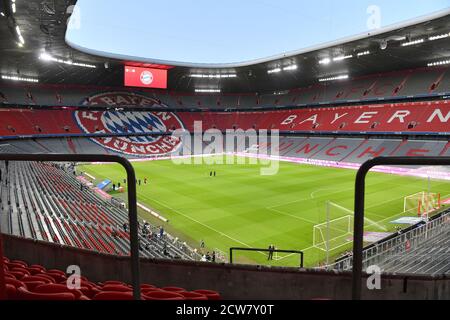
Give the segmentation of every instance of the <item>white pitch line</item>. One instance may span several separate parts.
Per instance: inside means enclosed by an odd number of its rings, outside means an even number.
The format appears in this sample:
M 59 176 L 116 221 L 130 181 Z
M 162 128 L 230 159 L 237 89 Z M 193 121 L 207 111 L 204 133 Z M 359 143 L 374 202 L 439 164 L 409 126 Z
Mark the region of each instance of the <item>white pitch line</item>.
M 270 209 L 283 206 L 294 203 L 302 201 L 308 201 L 312 199 L 308 198 L 301 198 L 303 199 L 299 199 L 292 201 L 287 202 L 280 204 L 274 205 L 266 207 L 266 208 Z
M 297 253 L 291 253 L 287 255 L 278 259 L 277 260 L 277 261 L 282 260 L 291 256 Z M 310 247 L 303 249 L 299 250 L 303 252 L 316 248 L 314 246 L 310 246 Z
M 249 248 L 253 248 L 251 246 L 226 234 L 201 222 L 189 216 L 184 214 L 178 210 L 175 209 L 155 199 L 145 196 L 143 196 L 143 197 L 156 202 L 163 206 L 190 220 L 194 221 L 194 222 L 203 226 L 221 235 L 230 239 L 231 240 L 241 244 Z
M 282 211 L 275 209 L 267 207 L 266 209 L 269 209 L 271 211 L 277 212 L 277 213 L 291 217 L 296 219 L 301 220 L 304 222 L 305 222 L 315 225 L 313 224 L 317 224 L 317 222 L 310 220 L 306 219 L 293 215 L 290 214 L 283 211 Z

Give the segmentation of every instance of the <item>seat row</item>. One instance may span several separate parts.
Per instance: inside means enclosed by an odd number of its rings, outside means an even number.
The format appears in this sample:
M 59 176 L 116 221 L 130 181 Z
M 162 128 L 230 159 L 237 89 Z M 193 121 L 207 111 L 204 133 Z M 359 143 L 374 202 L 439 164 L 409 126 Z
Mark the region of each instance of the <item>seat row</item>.
M 19 260 L 10 260 L 5 257 L 3 259 L 4 263 L 6 294 L 7 299 L 12 300 L 133 300 L 132 286 L 121 281 L 113 280 L 95 283 L 81 275 L 78 283 L 72 281 L 72 277 L 61 270 L 55 269 L 47 269 L 40 265 L 32 264 L 30 265 L 23 261 Z M 220 294 L 216 291 L 204 289 L 188 290 L 184 288 L 176 286 L 170 286 L 160 287 L 150 284 L 140 284 L 141 296 L 142 300 L 217 300 L 221 299 Z

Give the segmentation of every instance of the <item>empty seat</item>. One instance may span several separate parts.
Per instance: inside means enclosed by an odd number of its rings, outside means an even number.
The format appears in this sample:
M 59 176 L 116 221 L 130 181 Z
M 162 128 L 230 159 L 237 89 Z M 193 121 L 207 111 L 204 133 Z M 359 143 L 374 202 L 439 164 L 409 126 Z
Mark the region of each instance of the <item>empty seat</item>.
M 161 291 L 154 291 L 143 294 L 144 299 L 149 300 L 185 300 L 184 296 L 178 293 L 165 291 L 159 290 Z
M 186 290 L 184 288 L 172 286 L 167 286 L 169 287 L 163 287 L 162 290 L 172 292 L 185 292 Z
M 75 289 L 70 289 L 66 286 L 60 284 L 56 284 L 53 283 L 49 284 L 40 285 L 34 288 L 33 292 L 36 293 L 65 293 L 65 292 L 73 294 L 77 300 L 84 294 L 80 291 Z
M 218 292 L 211 290 L 210 290 L 201 289 L 197 290 L 192 291 L 198 293 L 205 295 L 208 299 L 209 300 L 220 300 L 221 298 L 220 294 Z
M 24 283 L 29 290 L 33 291 L 36 287 L 42 285 L 47 283 L 43 281 L 31 281 L 27 282 L 25 281 Z
M 101 289 L 102 291 L 106 291 L 123 292 L 129 292 L 133 289 L 127 286 L 121 285 L 108 284 L 110 285 L 104 285 Z
M 123 292 L 107 291 L 103 291 L 101 292 L 100 292 L 94 296 L 93 300 L 133 300 L 133 296 L 132 292 Z
M 208 298 L 204 295 L 196 292 L 192 292 L 184 291 L 185 292 L 180 292 L 178 293 L 184 296 L 186 300 L 208 300 Z
M 35 293 L 30 291 L 23 287 L 19 287 L 17 290 L 17 298 L 23 300 L 75 300 L 75 298 L 74 294 L 65 292 L 63 293 Z

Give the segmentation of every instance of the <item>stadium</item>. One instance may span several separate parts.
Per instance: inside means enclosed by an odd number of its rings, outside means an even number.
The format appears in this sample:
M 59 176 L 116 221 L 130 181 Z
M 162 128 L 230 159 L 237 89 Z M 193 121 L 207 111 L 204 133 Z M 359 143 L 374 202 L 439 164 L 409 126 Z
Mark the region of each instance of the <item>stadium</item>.
M 420 300 L 450 300 L 450 12 L 448 8 L 359 33 L 335 38 L 301 50 L 285 51 L 284 47 L 272 48 L 276 54 L 257 53 L 256 57 L 239 61 L 180 60 L 171 54 L 165 58 L 140 51 L 135 55 L 89 47 L 78 38 L 89 34 L 89 17 L 101 34 L 101 17 L 95 18 L 87 0 L 1 0 L 0 5 L 0 300 L 339 300 L 343 299 Z M 120 50 L 129 45 L 117 40 Z M 188 48 L 177 53 L 188 56 Z

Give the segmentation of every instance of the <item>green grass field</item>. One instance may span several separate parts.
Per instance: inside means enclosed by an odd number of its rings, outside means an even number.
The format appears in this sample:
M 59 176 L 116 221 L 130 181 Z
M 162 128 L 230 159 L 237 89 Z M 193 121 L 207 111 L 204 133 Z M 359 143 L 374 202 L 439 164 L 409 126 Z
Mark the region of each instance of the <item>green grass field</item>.
M 199 249 L 200 240 L 204 240 L 207 250 L 211 251 L 217 248 L 227 253 L 230 247 L 252 247 L 267 248 L 271 243 L 280 249 L 303 250 L 305 254 L 305 266 L 313 266 L 325 259 L 325 252 L 313 247 L 313 226 L 326 221 L 326 201 L 334 203 L 329 212 L 332 219 L 348 215 L 353 211 L 355 170 L 322 167 L 281 162 L 278 174 L 270 176 L 260 176 L 260 166 L 247 164 L 221 165 L 176 165 L 169 160 L 133 162 L 138 179 L 142 180 L 141 186 L 137 186 L 139 202 L 153 209 L 168 219 L 169 223 L 163 223 L 144 211 L 140 211 L 140 216 L 153 224 L 162 225 L 169 232 Z M 423 179 L 376 173 L 369 173 L 366 186 L 366 226 L 368 231 L 393 231 L 396 225 L 389 222 L 403 215 L 403 198 L 408 195 L 427 190 L 428 186 L 427 180 Z M 239 262 L 291 266 L 298 266 L 299 257 L 295 255 L 277 255 L 275 260 L 268 262 L 266 255 L 260 252 L 248 253 L 238 252 L 235 257 Z M 109 178 L 114 182 L 123 182 L 126 173 L 119 164 L 106 165 L 81 165 L 79 169 L 96 177 L 96 182 Z M 443 181 L 431 181 L 431 191 L 445 196 L 450 194 L 450 183 Z M 333 257 L 352 247 L 350 243 L 330 253 Z M 217 171 L 217 177 L 209 177 L 210 170 Z M 149 180 L 146 186 L 143 182 L 145 176 Z M 125 193 L 115 196 L 126 197 Z

